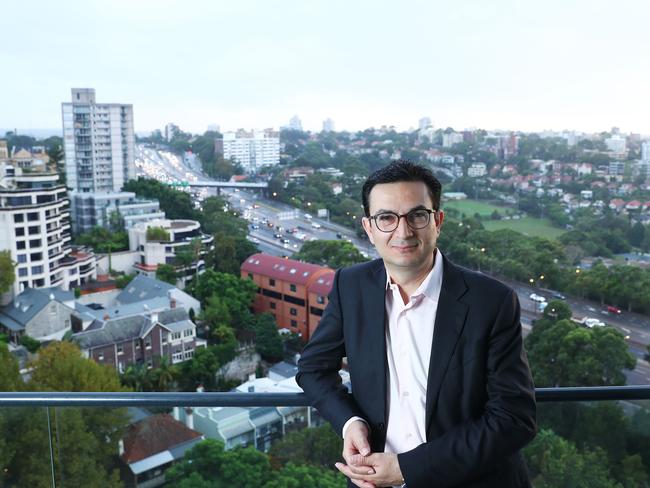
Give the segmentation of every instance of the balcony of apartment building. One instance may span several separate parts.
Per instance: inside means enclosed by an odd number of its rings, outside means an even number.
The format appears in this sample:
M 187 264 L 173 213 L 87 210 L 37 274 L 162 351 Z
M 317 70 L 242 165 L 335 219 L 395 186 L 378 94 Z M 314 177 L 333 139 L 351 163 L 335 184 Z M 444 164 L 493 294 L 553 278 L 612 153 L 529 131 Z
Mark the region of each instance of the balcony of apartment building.
M 63 486 L 74 480 L 74 468 L 87 463 L 104 472 L 118 471 L 125 486 L 148 487 L 162 486 L 166 483 L 188 481 L 209 467 L 211 476 L 230 486 L 241 486 L 242 479 L 259 468 L 257 462 L 268 461 L 270 448 L 292 432 L 325 424 L 316 410 L 309 406 L 305 395 L 294 390 L 262 389 L 255 385 L 271 383 L 268 378 L 259 378 L 241 385 L 231 392 L 157 393 L 0 392 L 0 420 L 0 435 L 6 445 L 21 446 L 27 463 L 15 457 L 6 459 L 5 469 L 0 478 L 8 486 L 22 486 L 19 482 L 39 473 L 41 486 Z M 553 433 L 546 429 L 539 432 L 535 449 L 524 454 L 530 468 L 544 466 L 558 476 L 555 484 L 547 479 L 544 486 L 572 486 L 567 478 L 579 471 L 596 478 L 610 475 L 601 463 L 607 462 L 607 454 L 601 446 L 609 446 L 621 438 L 621 432 L 591 429 L 595 434 L 578 450 L 562 439 L 557 445 L 552 443 Z M 591 419 L 584 413 L 600 406 L 622 406 L 626 416 L 636 418 L 634 413 L 650 409 L 650 385 L 617 387 L 537 388 L 536 395 L 540 423 L 552 413 L 578 412 L 574 427 L 579 431 Z M 650 443 L 650 431 L 645 427 L 628 424 L 630 442 L 625 453 L 628 459 L 636 459 L 637 463 L 622 463 L 624 474 L 647 479 L 648 470 L 642 463 Z M 194 446 L 210 443 L 213 450 L 225 449 L 233 457 L 223 458 L 233 460 L 241 453 L 251 473 L 230 470 L 225 466 L 200 457 Z M 184 469 L 172 480 L 168 468 L 183 462 Z M 90 441 L 105 447 L 101 450 L 82 450 Z M 77 432 L 85 434 L 76 438 L 79 445 L 71 446 L 69 438 Z M 264 472 L 270 477 L 281 467 L 276 465 Z M 120 426 L 111 431 L 107 418 Z M 539 473 L 531 471 L 533 486 Z M 471 444 L 480 440 L 468 437 L 465 441 Z M 246 448 L 258 451 L 231 451 L 237 448 Z M 12 466 L 31 471 L 11 471 Z M 345 485 L 344 479 L 336 473 L 341 486 Z M 624 486 L 646 486 L 643 482 Z M 318 449 L 321 455 L 326 446 L 320 445 Z M 259 487 L 271 479 L 261 479 Z M 597 486 L 622 486 L 611 483 Z M 101 443 L 94 438 L 101 436 Z

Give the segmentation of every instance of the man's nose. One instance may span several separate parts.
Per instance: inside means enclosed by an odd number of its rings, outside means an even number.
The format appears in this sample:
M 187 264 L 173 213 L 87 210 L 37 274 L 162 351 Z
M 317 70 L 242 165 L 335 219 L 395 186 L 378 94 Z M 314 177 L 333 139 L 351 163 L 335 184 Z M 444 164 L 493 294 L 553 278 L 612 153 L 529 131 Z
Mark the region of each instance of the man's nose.
M 413 231 L 408 224 L 406 215 L 399 217 L 398 225 L 394 232 L 397 237 L 409 237 L 413 235 Z

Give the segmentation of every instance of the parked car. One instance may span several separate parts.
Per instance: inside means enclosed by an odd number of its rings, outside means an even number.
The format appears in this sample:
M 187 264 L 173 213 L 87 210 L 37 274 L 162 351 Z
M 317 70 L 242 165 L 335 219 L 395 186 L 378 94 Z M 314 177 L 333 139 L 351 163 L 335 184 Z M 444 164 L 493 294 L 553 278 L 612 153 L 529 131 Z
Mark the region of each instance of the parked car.
M 529 297 L 531 300 L 539 303 L 546 302 L 546 298 L 542 296 L 535 293 L 531 293 L 529 296 Z

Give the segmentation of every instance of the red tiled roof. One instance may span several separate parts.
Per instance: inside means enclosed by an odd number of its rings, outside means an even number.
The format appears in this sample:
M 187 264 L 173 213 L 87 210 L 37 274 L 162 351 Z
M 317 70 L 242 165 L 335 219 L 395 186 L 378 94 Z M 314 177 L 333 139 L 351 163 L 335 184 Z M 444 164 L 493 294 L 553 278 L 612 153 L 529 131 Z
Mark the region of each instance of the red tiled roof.
M 290 259 L 286 259 L 261 253 L 257 253 L 247 258 L 241 266 L 241 270 L 266 276 L 301 285 L 307 285 L 312 281 L 314 276 L 322 274 L 324 270 L 333 271 L 329 268 Z
M 176 420 L 170 414 L 158 414 L 144 419 L 134 424 L 130 425 L 124 438 L 124 452 L 120 458 L 127 464 L 131 464 L 189 441 L 200 438 L 202 434 L 187 427 L 182 423 Z
M 308 292 L 312 292 L 322 296 L 327 296 L 331 290 L 335 274 L 335 272 L 331 270 L 317 278 L 314 282 L 312 282 L 308 289 Z

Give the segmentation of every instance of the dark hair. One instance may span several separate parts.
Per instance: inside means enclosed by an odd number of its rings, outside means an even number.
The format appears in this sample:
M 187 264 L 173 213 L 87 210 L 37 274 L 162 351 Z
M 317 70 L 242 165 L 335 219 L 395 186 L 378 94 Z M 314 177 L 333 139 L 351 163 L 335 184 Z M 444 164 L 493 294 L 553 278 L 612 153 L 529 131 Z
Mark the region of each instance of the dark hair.
M 364 210 L 366 217 L 370 216 L 369 203 L 369 196 L 372 189 L 375 185 L 380 184 L 400 182 L 422 182 L 426 184 L 432 201 L 433 210 L 438 210 L 440 205 L 441 190 L 442 188 L 440 181 L 433 175 L 432 171 L 425 167 L 411 162 L 407 160 L 395 160 L 388 165 L 376 171 L 369 176 L 362 187 L 362 201 Z

